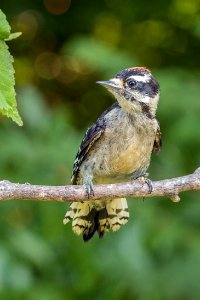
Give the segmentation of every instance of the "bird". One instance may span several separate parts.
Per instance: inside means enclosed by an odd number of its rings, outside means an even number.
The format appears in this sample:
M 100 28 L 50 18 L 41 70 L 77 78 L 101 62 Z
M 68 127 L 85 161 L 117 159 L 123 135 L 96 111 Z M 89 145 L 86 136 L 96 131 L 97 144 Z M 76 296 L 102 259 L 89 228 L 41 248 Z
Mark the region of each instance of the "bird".
M 160 95 L 160 88 L 158 82 L 152 74 L 150 70 L 144 67 L 131 67 L 118 72 L 115 77 L 105 81 L 97 81 L 97 83 L 104 87 L 114 96 L 117 101 L 100 115 L 96 122 L 87 130 L 80 146 L 74 162 L 71 182 L 75 185 L 84 185 L 88 198 L 92 195 L 94 195 L 93 184 L 106 184 L 131 181 L 144 177 L 151 188 L 146 172 L 149 166 L 152 152 L 159 152 L 162 144 L 160 126 L 156 118 L 156 113 Z M 84 241 L 90 240 L 96 232 L 101 237 L 110 230 L 115 231 L 119 230 L 121 226 L 127 223 L 129 218 L 129 214 L 127 202 L 126 198 L 118 198 L 110 200 L 95 200 L 76 202 L 72 202 L 64 218 L 63 223 L 66 224 L 72 220 L 72 229 L 76 235 L 82 235 Z

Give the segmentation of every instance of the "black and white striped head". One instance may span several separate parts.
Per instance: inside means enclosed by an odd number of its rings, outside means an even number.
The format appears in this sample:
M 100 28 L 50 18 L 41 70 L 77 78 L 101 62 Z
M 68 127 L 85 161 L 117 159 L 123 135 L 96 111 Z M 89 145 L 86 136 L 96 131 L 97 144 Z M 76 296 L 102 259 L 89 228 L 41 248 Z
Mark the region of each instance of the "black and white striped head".
M 160 91 L 158 83 L 149 70 L 143 67 L 136 67 L 134 68 L 129 68 L 124 70 L 120 72 L 113 78 L 107 81 L 98 81 L 98 83 L 104 86 L 115 96 L 121 107 L 130 112 L 132 111 L 136 111 L 148 113 L 148 112 L 153 116 L 155 115 L 159 98 Z

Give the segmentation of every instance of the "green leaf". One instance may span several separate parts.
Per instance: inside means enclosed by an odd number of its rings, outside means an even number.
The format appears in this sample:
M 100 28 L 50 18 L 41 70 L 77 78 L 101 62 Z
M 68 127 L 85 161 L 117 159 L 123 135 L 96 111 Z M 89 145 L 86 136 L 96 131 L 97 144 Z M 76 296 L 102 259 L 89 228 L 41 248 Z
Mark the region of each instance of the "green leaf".
M 17 108 L 15 88 L 14 89 L 15 83 L 13 63 L 13 57 L 11 56 L 7 46 L 4 40 L 7 39 L 12 39 L 18 37 L 19 33 L 10 34 L 10 27 L 4 15 L 0 9 L 0 113 L 10 118 L 14 121 L 21 127 L 23 123 L 18 113 Z
M 0 40 L 0 112 L 8 117 L 9 117 L 19 125 L 22 126 L 22 121 L 18 113 L 17 108 L 16 99 L 16 95 L 14 87 L 15 83 L 14 77 L 14 73 L 13 64 L 12 66 L 13 59 L 8 50 L 8 47 L 4 41 Z
M 22 32 L 14 32 L 16 33 L 11 33 L 8 38 L 5 39 L 5 41 L 9 41 L 17 38 L 20 36 L 21 36 Z
M 5 14 L 1 11 L 3 10 L 0 10 L 0 39 L 5 39 L 9 37 L 10 33 L 10 28 L 11 30 L 10 26 L 7 21 L 6 18 Z

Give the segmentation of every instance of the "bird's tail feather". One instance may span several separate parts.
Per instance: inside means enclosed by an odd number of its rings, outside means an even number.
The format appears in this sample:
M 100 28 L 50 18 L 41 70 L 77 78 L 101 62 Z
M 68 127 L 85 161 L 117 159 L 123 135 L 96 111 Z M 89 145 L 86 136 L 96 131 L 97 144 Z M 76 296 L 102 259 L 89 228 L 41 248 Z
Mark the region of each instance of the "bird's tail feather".
M 87 241 L 95 234 L 96 230 L 101 238 L 110 228 L 113 232 L 119 230 L 121 226 L 127 223 L 129 216 L 128 207 L 127 202 L 125 198 L 120 198 L 107 201 L 101 201 L 101 205 L 96 205 L 97 201 L 95 202 L 88 201 L 80 202 L 73 202 L 70 206 L 64 218 L 63 223 L 66 224 L 72 219 L 72 228 L 75 233 L 79 235 L 82 234 L 85 241 Z

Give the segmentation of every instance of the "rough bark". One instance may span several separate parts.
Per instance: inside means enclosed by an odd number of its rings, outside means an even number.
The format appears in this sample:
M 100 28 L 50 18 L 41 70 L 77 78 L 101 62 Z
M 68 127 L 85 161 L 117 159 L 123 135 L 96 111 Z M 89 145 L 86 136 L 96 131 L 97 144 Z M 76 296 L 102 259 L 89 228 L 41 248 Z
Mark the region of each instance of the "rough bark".
M 120 197 L 141 197 L 164 196 L 169 197 L 172 201 L 176 202 L 180 201 L 179 193 L 181 192 L 195 190 L 200 190 L 200 167 L 192 174 L 180 177 L 163 180 L 152 182 L 152 192 L 149 194 L 149 187 L 144 181 L 138 180 L 125 183 L 97 185 L 94 186 L 94 196 L 91 196 L 88 200 L 84 186 L 74 186 L 70 185 L 66 186 L 52 186 L 32 185 L 28 183 L 23 184 L 15 183 L 5 180 L 0 181 L 0 201 L 13 200 L 24 200 L 47 201 L 57 201 L 59 202 L 93 200 L 98 199 L 110 199 Z

